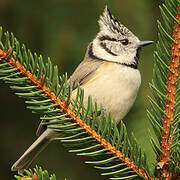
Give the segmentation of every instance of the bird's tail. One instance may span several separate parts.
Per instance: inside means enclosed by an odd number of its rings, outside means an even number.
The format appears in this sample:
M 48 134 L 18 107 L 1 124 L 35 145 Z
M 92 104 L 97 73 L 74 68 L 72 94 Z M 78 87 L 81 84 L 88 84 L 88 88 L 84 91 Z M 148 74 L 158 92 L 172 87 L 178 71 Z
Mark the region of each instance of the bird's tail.
M 56 136 L 54 131 L 50 129 L 48 129 L 42 134 L 41 134 L 39 138 L 28 148 L 25 152 L 13 165 L 11 169 L 13 171 L 18 171 L 18 173 L 22 173 L 24 170 L 24 169 L 28 168 L 28 167 L 36 157 L 55 137 Z

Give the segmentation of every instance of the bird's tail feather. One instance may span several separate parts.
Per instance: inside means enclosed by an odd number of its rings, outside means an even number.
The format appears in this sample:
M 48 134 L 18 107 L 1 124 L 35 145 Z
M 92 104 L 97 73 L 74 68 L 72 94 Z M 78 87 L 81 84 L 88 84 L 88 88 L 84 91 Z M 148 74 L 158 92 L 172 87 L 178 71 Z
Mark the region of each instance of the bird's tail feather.
M 13 171 L 18 171 L 18 173 L 22 173 L 24 170 L 24 169 L 28 167 L 36 157 L 50 142 L 53 138 L 53 134 L 55 135 L 51 129 L 47 129 L 28 149 L 25 152 L 13 165 L 11 169 Z

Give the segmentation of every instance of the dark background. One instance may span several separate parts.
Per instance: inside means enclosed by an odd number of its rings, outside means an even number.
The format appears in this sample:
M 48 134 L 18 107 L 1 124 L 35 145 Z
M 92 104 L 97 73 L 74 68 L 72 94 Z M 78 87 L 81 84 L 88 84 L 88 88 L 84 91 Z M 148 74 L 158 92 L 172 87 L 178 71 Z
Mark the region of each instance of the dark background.
M 98 31 L 98 26 L 97 21 L 105 6 L 107 4 L 113 14 L 127 27 L 142 40 L 152 40 L 156 41 L 157 37 L 156 21 L 160 16 L 158 6 L 161 0 L 137 0 L 128 0 L 124 1 L 120 0 L 45 0 L 33 0 L 29 1 L 21 0 L 0 0 L 0 24 L 4 29 L 14 33 L 18 40 L 33 51 L 43 55 L 44 59 L 51 57 L 52 62 L 58 65 L 61 73 L 67 72 L 70 75 L 83 58 L 87 45 L 93 38 Z M 0 110 L 1 114 L 0 122 L 1 130 L 0 157 L 1 161 L 0 166 L 0 179 L 8 180 L 13 179 L 14 172 L 10 171 L 11 166 L 20 156 L 29 145 L 36 139 L 35 134 L 39 121 L 39 117 L 31 113 L 31 111 L 26 109 L 23 99 L 16 97 L 11 89 L 0 80 Z M 150 165 L 155 159 L 149 144 L 148 131 L 150 127 L 146 115 L 146 109 L 148 105 L 147 96 L 151 94 L 148 85 L 151 80 L 152 75 L 153 55 L 154 46 L 149 46 L 144 49 L 141 54 L 141 59 L 139 67 L 142 77 L 142 84 L 136 102 L 134 106 L 128 115 L 124 120 L 127 125 L 129 134 L 134 133 L 139 143 L 146 152 L 148 156 Z M 96 179 L 100 180 L 107 179 L 107 177 L 99 176 L 100 172 L 85 164 L 83 159 L 70 153 L 58 142 L 53 142 L 45 149 L 33 163 L 31 167 L 34 167 L 36 163 L 49 171 L 57 175 L 57 179 L 78 180 L 89 180 Z

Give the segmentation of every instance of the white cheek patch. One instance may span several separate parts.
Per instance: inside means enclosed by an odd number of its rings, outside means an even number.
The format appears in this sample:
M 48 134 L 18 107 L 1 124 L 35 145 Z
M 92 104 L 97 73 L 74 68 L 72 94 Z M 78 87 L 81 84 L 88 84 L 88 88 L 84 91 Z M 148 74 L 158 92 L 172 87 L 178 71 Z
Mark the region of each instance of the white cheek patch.
M 117 45 L 114 49 L 116 53 L 117 52 L 121 49 L 120 48 L 119 49 Z
M 94 39 L 93 41 L 93 45 L 92 50 L 94 55 L 99 58 L 102 59 L 113 62 L 122 63 L 130 64 L 134 64 L 135 62 L 134 57 L 136 56 L 136 52 L 132 53 L 120 54 L 120 53 L 116 56 L 114 56 L 106 51 L 105 49 L 101 47 L 99 43 L 99 39 Z M 118 52 L 118 47 L 117 50 Z

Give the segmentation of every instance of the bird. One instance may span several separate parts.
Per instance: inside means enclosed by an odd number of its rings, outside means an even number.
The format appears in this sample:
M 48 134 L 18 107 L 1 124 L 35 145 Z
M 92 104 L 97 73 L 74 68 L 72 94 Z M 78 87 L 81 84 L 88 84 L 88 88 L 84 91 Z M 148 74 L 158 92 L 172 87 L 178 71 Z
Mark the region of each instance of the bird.
M 132 106 L 136 98 L 141 82 L 141 76 L 138 69 L 139 57 L 141 48 L 152 43 L 154 41 L 141 41 L 127 28 L 116 19 L 111 13 L 107 6 L 105 6 L 104 10 L 98 21 L 99 27 L 99 31 L 93 40 L 88 45 L 83 61 L 80 63 L 71 76 L 73 89 L 71 98 L 75 98 L 77 93 L 78 85 L 84 89 L 84 105 L 87 106 L 88 100 L 88 96 L 92 97 L 93 102 L 97 102 L 98 106 L 102 105 L 106 112 L 111 114 L 114 119 L 117 123 L 124 118 Z M 13 165 L 11 169 L 13 171 L 17 171 L 21 174 L 24 169 L 28 167 L 35 158 L 49 143 L 61 135 L 52 129 L 46 127 L 46 130 L 40 134 L 38 138 Z

